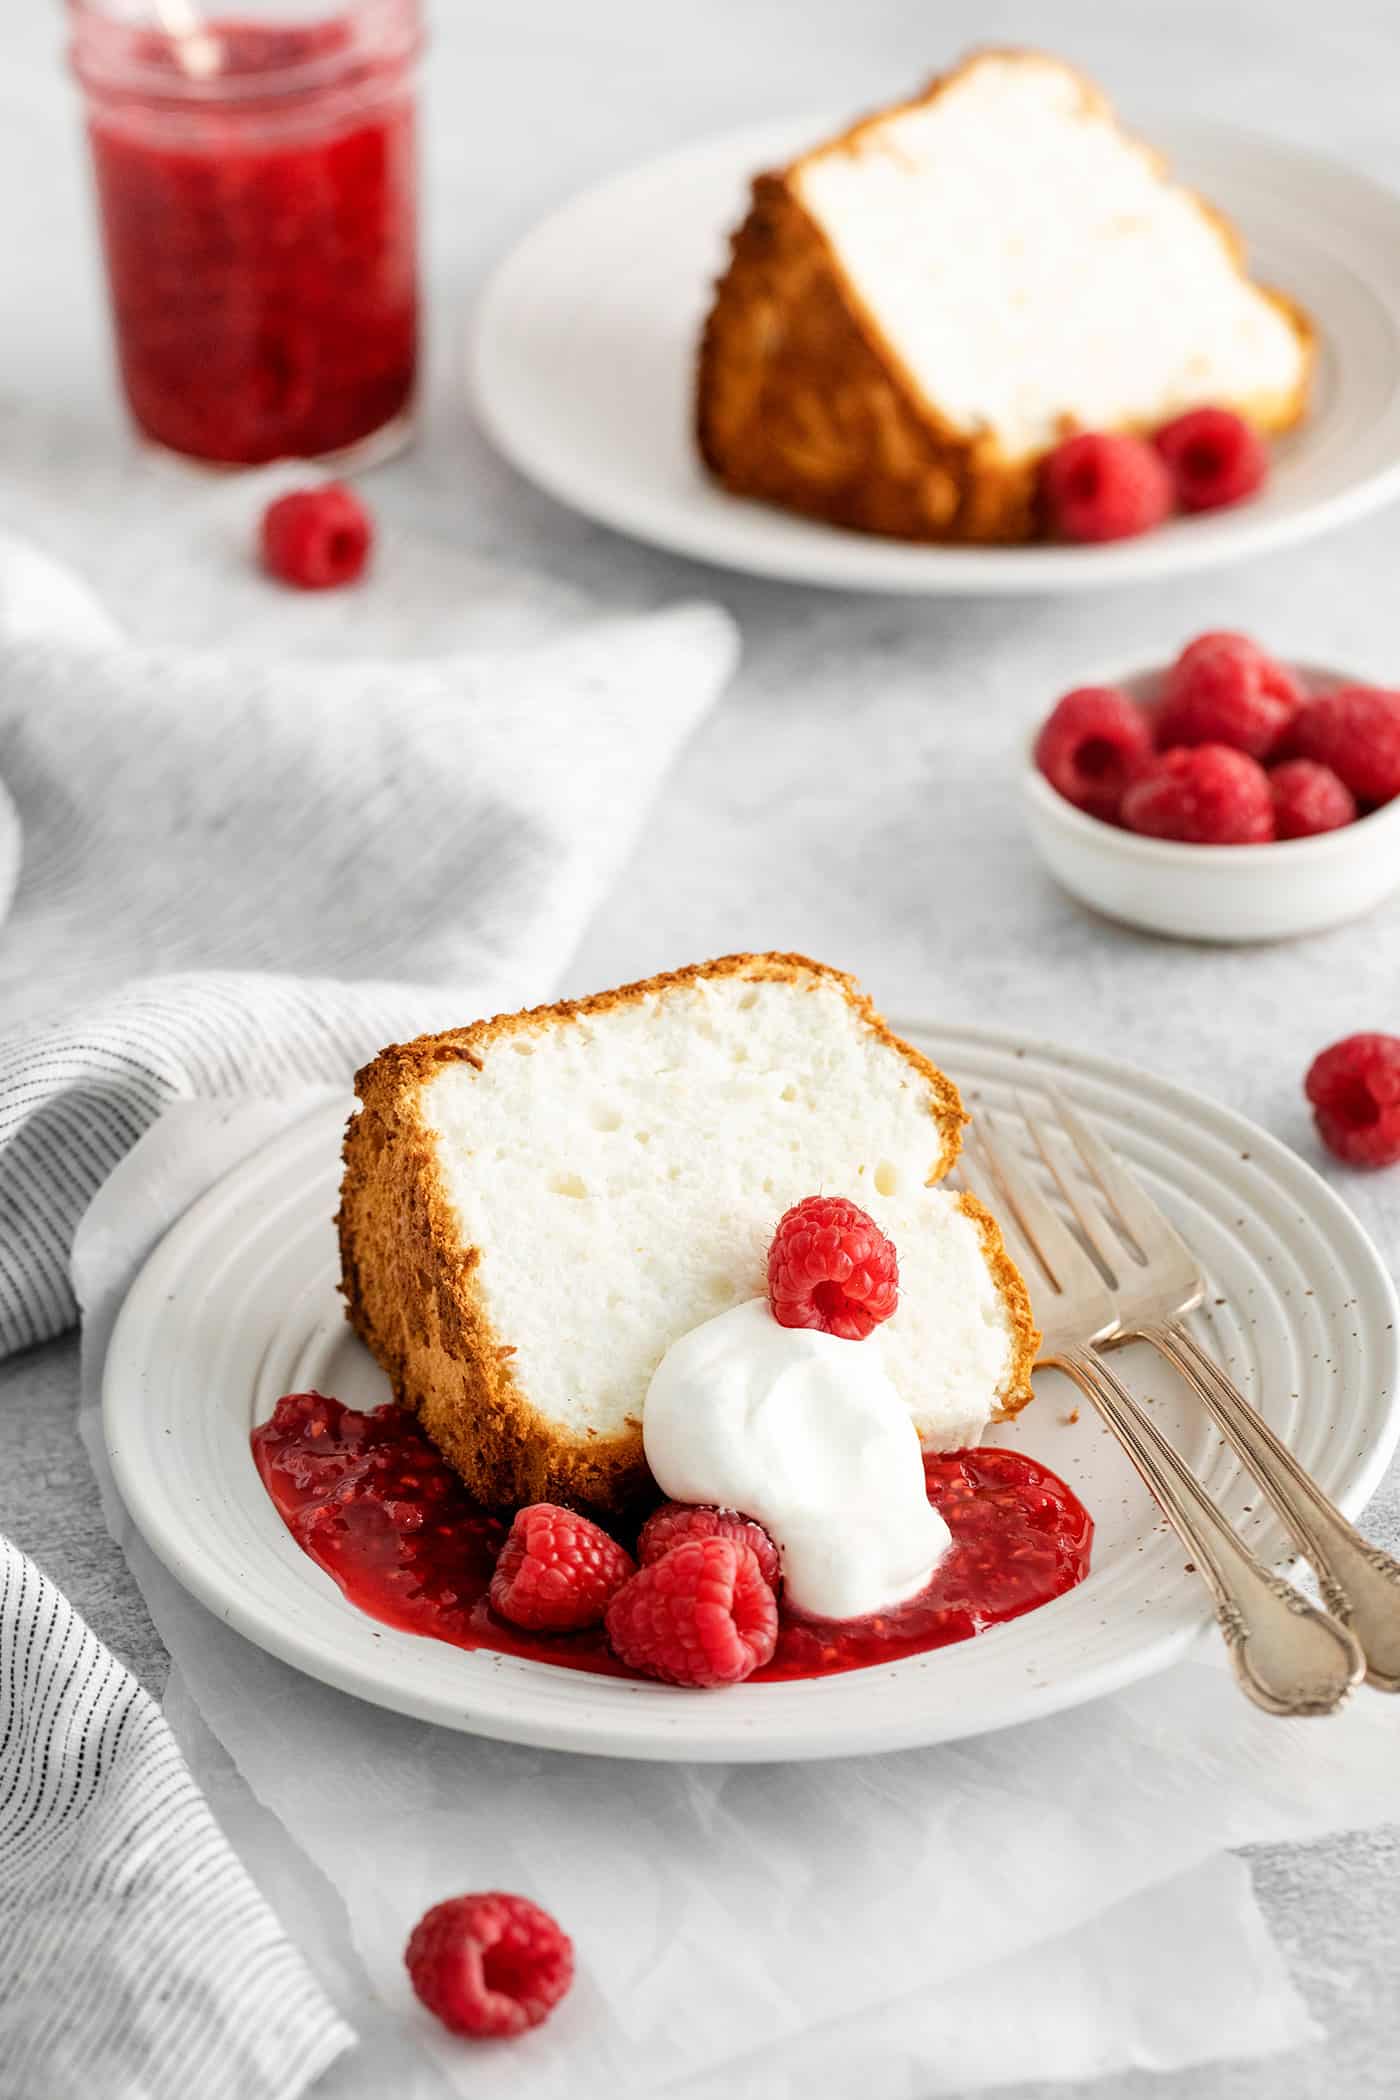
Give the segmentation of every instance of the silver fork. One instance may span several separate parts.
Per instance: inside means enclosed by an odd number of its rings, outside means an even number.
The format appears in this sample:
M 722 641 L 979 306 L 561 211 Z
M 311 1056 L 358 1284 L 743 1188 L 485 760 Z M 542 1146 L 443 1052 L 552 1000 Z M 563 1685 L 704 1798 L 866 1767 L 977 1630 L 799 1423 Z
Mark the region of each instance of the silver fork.
M 1381 1690 L 1400 1693 L 1400 1562 L 1368 1543 L 1332 1502 L 1184 1324 L 1184 1316 L 1202 1302 L 1207 1284 L 1195 1256 L 1136 1180 L 1056 1089 L 1046 1089 L 1059 1121 L 1109 1210 L 1109 1232 L 1102 1217 L 1092 1218 L 1024 1099 L 1017 1099 L 1028 1130 L 1091 1247 L 1113 1281 L 1118 1324 L 1110 1345 L 1138 1339 L 1149 1343 L 1180 1372 L 1202 1402 L 1221 1433 L 1243 1459 L 1300 1550 L 1314 1567 L 1328 1612 L 1351 1628 L 1365 1654 L 1367 1681 Z
M 1350 1631 L 1265 1567 L 1241 1541 L 1223 1512 L 1096 1350 L 1116 1335 L 1120 1318 L 1102 1274 L 1063 1219 L 1028 1175 L 1013 1167 L 996 1141 L 989 1116 L 979 1113 L 962 1160 L 966 1180 L 969 1159 L 976 1161 L 983 1194 L 997 1213 L 1010 1252 L 1028 1278 L 1035 1315 L 1044 1335 L 1038 1363 L 1062 1369 L 1089 1399 L 1122 1444 L 1209 1588 L 1237 1678 L 1252 1701 L 1275 1715 L 1299 1716 L 1329 1713 L 1342 1703 L 1364 1672 L 1364 1657 Z

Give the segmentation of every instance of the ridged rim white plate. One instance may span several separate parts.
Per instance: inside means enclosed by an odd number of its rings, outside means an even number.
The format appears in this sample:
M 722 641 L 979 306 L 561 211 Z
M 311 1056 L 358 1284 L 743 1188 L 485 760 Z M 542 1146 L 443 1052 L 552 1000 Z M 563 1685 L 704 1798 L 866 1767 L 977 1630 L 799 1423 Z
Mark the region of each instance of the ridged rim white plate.
M 1082 1495 L 1098 1524 L 1093 1570 L 1084 1585 L 1048 1606 L 970 1641 L 892 1665 L 818 1680 L 700 1693 L 594 1676 L 402 1634 L 361 1614 L 295 1545 L 262 1488 L 249 1452 L 249 1432 L 283 1392 L 315 1386 L 357 1406 L 387 1398 L 385 1380 L 342 1319 L 333 1231 L 344 1110 L 334 1106 L 301 1123 L 220 1182 L 176 1226 L 147 1263 L 124 1307 L 109 1352 L 103 1398 L 108 1449 L 122 1497 L 148 1542 L 175 1575 L 222 1620 L 310 1675 L 377 1703 L 460 1730 L 575 1751 L 669 1759 L 795 1759 L 890 1749 L 975 1734 L 1052 1713 L 1162 1668 L 1182 1653 L 1207 1618 L 1201 1588 L 1119 1450 L 1056 1376 L 1040 1378 L 1036 1402 L 997 1438 L 1047 1461 Z M 1398 1437 L 1396 1298 L 1377 1252 L 1341 1202 L 1296 1156 L 1237 1115 L 1123 1066 L 989 1032 L 905 1027 L 957 1079 L 970 1103 L 1005 1104 L 1012 1088 L 1055 1077 L 1139 1171 L 1200 1252 L 1215 1285 L 1204 1334 L 1335 1499 L 1356 1513 L 1381 1477 Z M 1210 1486 L 1268 1555 L 1283 1546 L 1234 1456 L 1206 1429 L 1168 1373 L 1132 1351 L 1125 1367 Z
M 1173 523 L 1142 538 L 1102 547 L 925 548 L 832 528 L 725 495 L 702 474 L 692 440 L 693 371 L 700 324 L 754 172 L 783 162 L 840 123 L 817 119 L 749 129 L 688 147 L 592 187 L 535 228 L 496 269 L 478 308 L 471 364 L 475 401 L 488 433 L 517 468 L 561 501 L 625 533 L 692 557 L 756 574 L 827 586 L 907 593 L 1057 592 L 1167 576 L 1276 549 L 1349 521 L 1400 492 L 1400 198 L 1343 165 L 1277 141 L 1214 126 L 1143 123 L 1142 131 L 1162 144 L 1180 175 L 1228 213 L 1245 234 L 1254 271 L 1301 301 L 1321 332 L 1313 412 L 1304 429 L 1280 442 L 1268 490 L 1239 509 Z

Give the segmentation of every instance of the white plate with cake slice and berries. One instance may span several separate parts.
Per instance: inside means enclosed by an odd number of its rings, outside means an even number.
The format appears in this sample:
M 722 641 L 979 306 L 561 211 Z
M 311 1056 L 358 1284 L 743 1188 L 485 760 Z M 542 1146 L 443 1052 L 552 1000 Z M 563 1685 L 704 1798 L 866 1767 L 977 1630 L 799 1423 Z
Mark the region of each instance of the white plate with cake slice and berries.
M 738 570 L 841 588 L 927 593 L 1063 591 L 1159 577 L 1278 549 L 1352 519 L 1400 492 L 1400 198 L 1338 162 L 1246 132 L 1173 119 L 1132 136 L 1091 81 L 1043 53 L 975 53 L 914 98 L 857 122 L 787 121 L 695 144 L 607 181 L 559 209 L 504 259 L 479 303 L 471 355 L 472 394 L 489 436 L 523 473 L 573 508 L 645 541 Z
M 149 1545 L 211 1612 L 279 1657 L 343 1691 L 446 1727 L 555 1748 L 646 1758 L 776 1760 L 898 1749 L 1030 1721 L 1166 1667 L 1209 1620 L 1203 1589 L 1121 1451 L 1054 1373 L 1032 1379 L 1031 1307 L 994 1222 L 951 1178 L 965 1114 L 1054 1082 L 1118 1150 L 1199 1252 L 1213 1285 L 1198 1332 L 1345 1511 L 1360 1511 L 1400 1437 L 1395 1296 L 1380 1258 L 1343 1205 L 1293 1153 L 1224 1108 L 1127 1067 L 994 1031 L 884 1023 L 849 978 L 796 956 L 742 955 L 574 1003 L 474 1024 L 384 1051 L 359 1077 L 360 1101 L 322 1107 L 219 1181 L 158 1246 L 123 1307 L 106 1364 L 103 1419 L 117 1485 Z M 1121 1367 L 1244 1534 L 1269 1559 L 1284 1547 L 1249 1478 L 1159 1360 L 1124 1351 Z

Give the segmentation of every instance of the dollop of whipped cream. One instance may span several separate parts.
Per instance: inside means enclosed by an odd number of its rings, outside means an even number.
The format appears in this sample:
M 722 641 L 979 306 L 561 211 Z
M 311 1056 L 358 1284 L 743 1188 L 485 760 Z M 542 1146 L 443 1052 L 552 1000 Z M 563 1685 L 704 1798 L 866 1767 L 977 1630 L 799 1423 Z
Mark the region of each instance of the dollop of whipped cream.
M 882 1363 L 878 1333 L 860 1342 L 778 1324 L 765 1299 L 757 1297 L 687 1332 L 666 1351 L 650 1382 L 642 1417 L 646 1460 L 661 1489 L 675 1501 L 733 1508 L 763 1524 L 780 1553 L 787 1599 L 800 1612 L 833 1620 L 865 1617 L 919 1593 L 952 1542 L 948 1526 L 928 1501 L 917 1431 Z

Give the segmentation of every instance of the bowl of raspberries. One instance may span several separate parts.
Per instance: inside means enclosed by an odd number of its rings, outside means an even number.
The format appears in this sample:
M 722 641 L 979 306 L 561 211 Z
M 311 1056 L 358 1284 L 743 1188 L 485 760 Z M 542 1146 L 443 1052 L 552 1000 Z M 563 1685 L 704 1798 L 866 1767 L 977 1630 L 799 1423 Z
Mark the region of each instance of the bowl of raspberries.
M 1166 936 L 1224 942 L 1265 941 L 1314 933 L 1359 916 L 1400 886 L 1400 691 L 1359 682 L 1330 667 L 1278 659 L 1242 633 L 1212 632 L 1193 638 L 1170 664 L 1076 687 L 1059 700 L 1033 737 L 1025 786 L 1033 841 L 1052 874 L 1078 899 L 1110 917 Z

